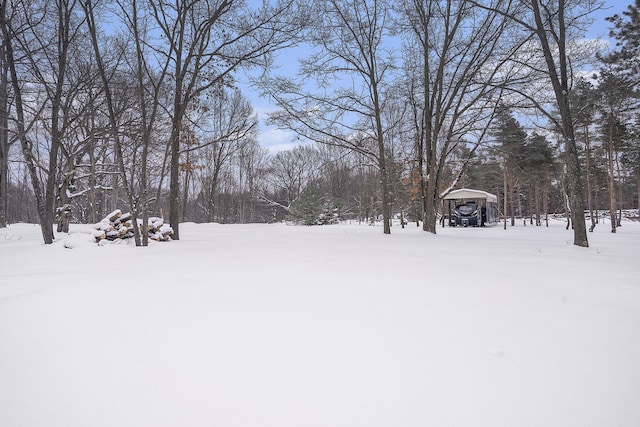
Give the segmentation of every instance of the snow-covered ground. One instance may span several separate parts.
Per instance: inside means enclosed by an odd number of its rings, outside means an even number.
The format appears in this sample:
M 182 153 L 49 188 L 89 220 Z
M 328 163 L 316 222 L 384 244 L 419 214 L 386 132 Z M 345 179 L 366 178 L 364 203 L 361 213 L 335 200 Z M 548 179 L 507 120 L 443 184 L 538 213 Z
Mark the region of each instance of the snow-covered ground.
M 640 223 L 627 223 L 614 235 L 602 224 L 589 234 L 591 248 L 578 248 L 562 222 L 553 222 L 550 227 L 440 229 L 435 237 L 412 226 L 392 228 L 392 236 L 383 236 L 381 228 L 354 224 L 322 226 L 182 224 L 180 241 L 137 248 L 126 245 L 97 246 L 88 242 L 85 234 L 60 235 L 55 245 L 42 245 L 38 226 L 18 224 L 0 230 L 0 427 L 158 427 L 163 426 L 268 427 L 422 427 L 429 426 L 554 427 L 633 427 L 640 423 Z

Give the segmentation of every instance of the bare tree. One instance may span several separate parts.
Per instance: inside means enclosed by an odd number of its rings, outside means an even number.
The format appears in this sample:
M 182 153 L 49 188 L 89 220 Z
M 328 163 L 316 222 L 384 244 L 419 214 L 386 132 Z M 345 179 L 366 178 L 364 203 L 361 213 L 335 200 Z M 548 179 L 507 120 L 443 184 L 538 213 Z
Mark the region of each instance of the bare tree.
M 258 189 L 261 188 L 266 175 L 268 154 L 268 149 L 261 146 L 256 138 L 250 138 L 246 144 L 242 144 L 235 157 L 235 163 L 238 169 L 238 187 L 240 200 L 238 201 L 239 205 L 239 223 L 248 223 L 256 222 L 256 203 L 259 198 L 259 193 Z
M 447 169 L 449 156 L 461 144 L 471 145 L 468 155 L 472 155 L 485 136 L 500 98 L 501 89 L 507 77 L 504 66 L 521 41 L 512 39 L 507 32 L 509 21 L 493 11 L 476 7 L 475 3 L 463 0 L 429 1 L 414 0 L 404 3 L 399 7 L 404 18 L 400 23 L 400 29 L 406 29 L 411 36 L 406 46 L 406 68 L 414 112 L 414 121 L 416 129 L 416 151 L 423 205 L 423 230 L 436 233 L 437 216 L 440 209 L 440 197 L 456 184 L 456 178 L 450 183 L 443 182 L 443 174 Z M 470 157 L 462 162 L 455 175 L 460 177 Z
M 146 225 L 149 217 L 149 177 L 148 166 L 152 141 L 163 104 L 162 94 L 165 89 L 165 82 L 168 78 L 168 71 L 171 63 L 169 55 L 154 55 L 158 46 L 154 46 L 150 35 L 151 17 L 148 11 L 148 4 L 144 1 L 130 0 L 116 2 L 119 6 L 118 15 L 133 41 L 135 52 L 133 62 L 128 64 L 130 73 L 134 76 L 136 100 L 139 107 L 138 124 L 139 132 L 130 136 L 137 140 L 134 146 L 139 147 L 140 153 L 139 161 L 134 163 L 134 167 L 131 174 L 134 206 L 134 218 L 141 214 L 144 226 L 140 232 L 142 246 L 148 246 L 148 234 Z
M 136 198 L 130 177 L 127 176 L 127 167 L 125 162 L 124 147 L 124 142 L 126 138 L 126 133 L 121 121 L 126 119 L 123 114 L 127 108 L 120 103 L 129 101 L 123 91 L 128 89 L 124 82 L 124 78 L 118 71 L 117 61 L 113 64 L 109 64 L 105 61 L 105 52 L 98 40 L 99 29 L 96 23 L 96 13 L 94 3 L 90 0 L 82 0 L 81 4 L 85 14 L 85 19 L 88 30 L 105 99 L 110 136 L 113 140 L 115 157 L 119 170 L 119 175 L 130 209 L 136 245 L 141 245 L 141 236 L 137 218 L 137 207 Z M 120 59 L 124 52 L 123 46 L 117 46 L 122 49 L 117 51 L 116 57 Z M 107 54 L 106 59 L 110 59 Z
M 207 109 L 206 118 L 201 119 L 203 126 L 207 129 L 203 133 L 203 143 L 190 148 L 197 151 L 202 163 L 198 171 L 202 192 L 205 196 L 204 207 L 208 221 L 214 221 L 216 201 L 218 196 L 220 180 L 223 169 L 230 167 L 232 160 L 244 147 L 256 138 L 256 132 L 258 121 L 248 100 L 237 90 L 222 90 L 214 95 Z
M 188 1 L 180 0 L 173 3 L 152 1 L 148 3 L 158 28 L 164 38 L 166 50 L 158 52 L 170 61 L 169 73 L 173 89 L 171 112 L 170 161 L 169 219 L 174 232 L 173 238 L 179 239 L 180 200 L 179 181 L 180 159 L 180 133 L 191 104 L 210 89 L 231 83 L 234 74 L 240 67 L 267 63 L 272 52 L 285 46 L 297 35 L 298 17 L 292 0 L 285 0 L 272 4 L 266 2 L 257 10 L 252 10 L 247 3 L 237 0 L 202 0 Z
M 301 195 L 306 187 L 314 180 L 318 172 L 318 154 L 314 147 L 308 146 L 298 146 L 290 150 L 282 151 L 275 154 L 270 161 L 268 180 L 271 188 L 277 199 L 267 197 L 266 192 L 263 192 L 262 199 L 271 205 L 281 208 L 287 213 L 291 213 L 291 208 Z
M 74 0 L 58 0 L 54 2 L 37 2 L 3 1 L 2 8 L 3 56 L 11 83 L 15 110 L 16 138 L 21 141 L 22 151 L 29 170 L 38 208 L 39 219 L 45 243 L 53 243 L 54 208 L 59 191 L 59 164 L 62 142 L 69 135 L 74 119 L 72 106 L 78 93 L 77 82 L 69 80 L 69 64 L 75 54 L 74 47 L 81 31 L 81 20 L 77 15 L 78 9 Z M 40 156 L 47 156 L 39 161 Z
M 594 214 L 593 192 L 592 187 L 592 154 L 590 126 L 594 123 L 594 110 L 596 103 L 597 92 L 593 85 L 585 79 L 579 79 L 574 86 L 571 96 L 571 103 L 574 113 L 577 128 L 576 130 L 580 135 L 585 145 L 585 165 L 586 175 L 585 180 L 586 186 L 587 204 L 591 225 L 588 230 L 592 232 L 595 228 L 598 222 L 598 216 Z
M 544 72 L 553 90 L 557 114 L 537 102 L 531 93 L 525 96 L 537 106 L 539 111 L 551 121 L 561 134 L 565 153 L 566 178 L 569 195 L 570 211 L 574 235 L 574 246 L 589 247 L 584 210 L 584 196 L 582 171 L 577 148 L 574 122 L 570 105 L 570 98 L 573 74 L 571 48 L 578 37 L 582 35 L 589 20 L 590 13 L 602 7 L 602 2 L 589 0 L 528 0 L 520 2 L 516 9 L 508 9 L 500 4 L 487 6 L 478 2 L 473 2 L 479 7 L 503 15 L 519 26 L 524 33 L 532 35 L 537 42 L 544 60 Z M 541 68 L 534 70 L 541 73 Z
M 18 42 L 34 23 L 29 23 L 26 13 L 30 8 L 22 2 L 11 2 L 4 0 L 0 4 L 0 23 L 5 59 L 7 63 L 9 77 L 13 91 L 13 97 L 15 112 L 15 127 L 16 139 L 20 141 L 21 149 L 31 182 L 34 194 L 39 221 L 43 239 L 46 244 L 51 244 L 53 240 L 52 220 L 53 212 L 47 213 L 44 188 L 39 176 L 38 163 L 36 157 L 38 153 L 34 146 L 34 141 L 29 137 L 29 132 L 35 123 L 33 119 L 34 113 L 31 118 L 27 112 L 28 102 L 23 95 L 23 82 L 20 77 L 19 66 L 28 61 L 29 52 L 22 52 L 20 48 L 26 48 Z
M 9 101 L 9 66 L 6 53 L 6 46 L 4 42 L 0 44 L 0 228 L 6 227 L 7 223 L 8 180 L 9 162 L 9 149 L 12 142 L 9 132 L 9 110 L 10 106 Z
M 638 106 L 637 96 L 634 92 L 634 82 L 626 75 L 610 68 L 601 69 L 598 82 L 599 102 L 599 107 L 602 123 L 602 137 L 607 152 L 609 199 L 609 205 L 611 224 L 611 232 L 615 233 L 620 223 L 616 216 L 616 212 L 618 204 L 616 194 L 618 185 L 617 181 L 621 178 L 615 167 L 625 131 L 624 115 L 632 111 L 636 111 Z
M 386 107 L 385 88 L 391 81 L 394 68 L 393 54 L 382 46 L 389 37 L 390 9 L 384 0 L 331 0 L 313 3 L 314 19 L 308 30 L 307 41 L 315 50 L 312 55 L 301 60 L 301 81 L 295 81 L 290 78 L 274 78 L 267 81 L 263 86 L 279 107 L 279 111 L 271 115 L 271 120 L 281 126 L 291 129 L 306 140 L 346 147 L 367 157 L 376 164 L 380 175 L 381 208 L 384 224 L 384 233 L 389 235 L 391 218 L 389 193 L 386 132 L 391 124 L 384 121 L 383 111 Z
M 564 138 L 566 155 L 567 176 L 570 196 L 572 222 L 574 233 L 574 245 L 588 248 L 588 242 L 584 212 L 584 202 L 582 174 L 577 148 L 574 125 L 570 105 L 570 58 L 567 48 L 567 30 L 573 19 L 578 19 L 584 12 L 588 14 L 589 10 L 583 12 L 576 9 L 577 14 L 567 19 L 567 3 L 563 0 L 557 2 L 557 8 L 552 8 L 556 3 L 550 4 L 541 0 L 529 0 L 534 24 L 529 24 L 524 21 L 520 21 L 538 37 L 542 48 L 559 110 L 560 120 L 558 124 Z M 552 42 L 557 52 L 555 57 Z M 593 1 L 586 7 L 593 7 Z
M 112 178 L 119 175 L 119 170 L 115 162 L 111 140 L 109 136 L 109 125 L 104 110 L 105 102 L 96 68 L 93 64 L 93 59 L 91 55 L 86 61 L 86 65 L 92 76 L 89 81 L 91 86 L 83 92 L 83 110 L 78 116 L 78 124 L 75 134 L 75 138 L 82 141 L 78 148 L 84 153 L 81 163 L 75 165 L 76 172 L 74 176 L 75 189 L 73 203 L 78 220 L 94 223 L 98 221 L 108 213 L 119 207 L 117 203 L 111 204 L 109 194 L 117 194 L 118 188 L 112 184 Z M 69 154 L 70 159 L 75 151 L 72 147 Z M 76 61 L 76 67 L 81 65 Z

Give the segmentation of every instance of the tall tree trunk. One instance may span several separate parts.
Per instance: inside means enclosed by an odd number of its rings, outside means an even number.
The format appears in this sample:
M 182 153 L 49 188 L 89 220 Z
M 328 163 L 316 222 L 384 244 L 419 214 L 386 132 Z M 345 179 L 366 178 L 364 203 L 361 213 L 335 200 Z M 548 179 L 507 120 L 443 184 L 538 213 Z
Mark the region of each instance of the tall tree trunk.
M 190 176 L 190 172 L 187 165 L 187 169 L 184 171 L 185 177 L 184 176 L 183 193 L 182 202 L 181 215 L 181 221 L 183 222 L 187 220 L 187 211 L 189 196 Z
M 427 197 L 426 198 L 425 209 L 423 223 L 423 230 L 435 234 L 437 226 L 437 217 L 440 199 L 437 189 L 436 178 L 431 176 L 427 181 L 426 190 Z
M 9 123 L 8 110 L 9 101 L 8 92 L 8 65 L 5 53 L 5 44 L 1 42 L 0 47 L 0 228 L 6 227 L 8 219 L 7 217 L 8 199 L 8 166 L 9 136 L 8 127 Z
M 72 214 L 71 207 L 71 200 L 68 194 L 69 189 L 74 178 L 75 170 L 73 170 L 65 175 L 58 191 L 58 207 L 56 211 L 57 232 L 69 233 L 69 225 Z
M 609 177 L 608 181 L 609 187 L 609 203 L 611 226 L 611 232 L 616 234 L 616 227 L 617 223 L 616 214 L 616 187 L 615 182 L 614 159 L 614 136 L 615 120 L 610 113 L 608 120 L 609 124 L 608 144 L 608 167 Z
M 528 198 L 529 206 L 528 205 L 530 225 L 534 225 L 534 197 L 535 199 L 534 192 L 534 187 L 532 182 L 530 182 L 528 187 L 528 193 L 529 193 Z
M 66 82 L 68 51 L 71 43 L 70 34 L 70 15 L 72 11 L 68 9 L 69 5 L 63 1 L 57 3 L 58 22 L 57 39 L 57 69 L 54 74 L 57 78 L 54 93 L 51 99 L 51 141 L 49 155 L 49 161 L 45 192 L 45 222 L 53 224 L 55 220 L 56 204 L 64 212 L 71 206 L 64 202 L 59 195 L 64 189 L 57 189 L 58 156 L 62 142 L 66 120 L 60 116 L 64 113 L 62 106 L 64 86 Z M 62 219 L 58 227 L 68 232 L 68 221 L 71 211 L 62 213 Z M 66 199 L 66 194 L 62 197 Z
M 536 222 L 536 226 L 541 226 L 541 219 L 540 204 L 541 192 L 540 184 L 536 182 L 535 187 L 535 208 Z
M 503 227 L 505 231 L 507 228 L 507 220 L 508 198 L 508 184 L 507 175 L 506 160 L 504 160 L 503 173 L 503 189 L 504 193 L 503 200 Z
M 585 138 L 585 145 L 586 167 L 586 177 L 587 197 L 587 201 L 591 225 L 588 231 L 592 232 L 595 228 L 597 223 L 594 216 L 593 207 L 592 196 L 591 173 L 591 151 L 590 144 L 589 127 L 586 122 L 584 126 Z
M 622 223 L 622 217 L 623 195 L 623 186 L 626 180 L 623 177 L 622 172 L 620 168 L 620 164 L 617 151 L 614 146 L 615 161 L 615 165 L 617 172 L 618 179 L 620 180 L 616 186 L 617 190 L 617 197 L 616 201 L 617 209 L 617 227 L 621 227 Z
M 378 164 L 381 183 L 383 224 L 383 234 L 391 234 L 390 226 L 391 218 L 390 210 L 389 181 L 387 166 L 386 153 L 384 141 L 384 131 L 381 118 L 382 111 L 381 110 L 377 84 L 374 69 L 370 75 L 372 84 L 374 109 L 376 128 L 376 133 L 378 149 Z M 371 58 L 372 62 L 375 59 Z
M 8 136 L 4 129 L 0 129 L 0 228 L 3 228 L 7 226 L 8 218 L 7 219 L 8 207 L 8 151 L 9 145 L 7 141 L 8 140 Z M 2 116 L 2 112 L 0 112 L 0 127 L 6 128 L 7 123 Z
M 545 166 L 544 175 L 543 200 L 543 207 L 545 218 L 545 224 L 547 228 L 549 225 L 548 216 L 549 210 L 548 212 L 549 190 L 549 175 L 550 173 L 548 164 Z
M 97 38 L 97 30 L 93 6 L 90 0 L 86 0 L 82 4 L 86 17 L 86 24 L 88 28 L 92 47 L 94 52 L 97 65 L 98 73 L 100 77 L 107 107 L 110 132 L 114 142 L 114 154 L 118 165 L 119 173 L 132 217 L 132 224 L 134 232 L 134 238 L 136 246 L 141 246 L 140 231 L 137 220 L 138 216 L 137 205 L 134 195 L 134 190 L 128 180 L 126 170 L 121 143 L 121 135 L 117 120 L 117 115 L 112 92 L 107 75 L 107 70 L 104 65 Z M 117 181 L 116 175 L 113 179 Z
M 89 157 L 89 175 L 88 179 L 89 185 L 89 190 L 87 194 L 88 198 L 87 200 L 88 208 L 87 216 L 89 223 L 94 223 L 98 222 L 96 212 L 97 208 L 96 203 L 97 203 L 96 190 L 97 182 L 96 173 L 95 146 L 95 139 L 92 135 L 88 141 L 89 147 L 88 153 Z M 92 116 L 91 120 L 93 120 Z
M 516 210 L 515 205 L 515 180 L 512 172 L 510 170 L 509 177 L 509 191 L 511 222 L 511 227 L 515 226 L 515 214 Z M 519 196 L 518 198 L 518 203 L 519 201 Z
M 424 149 L 420 151 L 419 155 L 421 166 L 420 168 L 423 204 L 423 230 L 432 233 L 436 234 L 436 214 L 434 197 L 436 185 L 435 184 L 435 175 L 432 175 L 435 169 L 435 153 L 433 150 L 433 105 L 431 101 L 432 96 L 430 83 L 431 77 L 431 59 L 429 54 L 431 47 L 430 35 L 428 28 L 432 17 L 431 12 L 432 5 L 429 1 L 426 13 L 419 7 L 415 9 L 421 12 L 421 23 L 423 27 L 424 35 L 422 41 L 421 52 L 423 56 L 422 61 L 423 106 L 422 122 L 421 147 Z M 426 169 L 426 177 L 423 171 L 423 164 Z
M 2 41 L 5 48 L 5 55 L 7 63 L 9 67 L 9 75 L 13 90 L 14 106 L 16 114 L 16 124 L 17 138 L 20 142 L 22 151 L 30 178 L 36 202 L 37 213 L 43 239 L 45 244 L 53 244 L 53 222 L 47 221 L 51 216 L 46 214 L 44 195 L 40 181 L 38 177 L 38 172 L 31 142 L 27 137 L 25 125 L 24 102 L 22 95 L 22 87 L 19 81 L 14 57 L 12 41 L 14 37 L 10 22 L 7 21 L 7 5 L 6 1 L 0 1 L 0 29 L 2 32 Z
M 137 216 L 134 215 L 133 219 L 136 223 L 134 226 L 134 233 L 137 240 L 140 235 L 142 247 L 148 246 L 149 236 L 149 231 L 148 186 L 149 188 L 147 167 L 152 128 L 154 122 L 158 104 L 158 98 L 157 94 L 159 89 L 160 83 L 154 89 L 154 96 L 152 100 L 151 113 L 148 113 L 144 75 L 145 60 L 143 54 L 141 37 L 143 36 L 139 28 L 138 21 L 138 6 L 136 0 L 132 0 L 132 24 L 136 49 L 136 75 L 138 88 L 139 102 L 141 110 L 142 128 L 142 143 L 141 172 L 139 188 L 139 193 L 141 197 L 139 209 L 142 209 L 142 229 L 137 231 Z M 162 79 L 166 73 L 162 73 Z
M 549 39 L 549 25 L 554 25 L 550 20 L 544 19 L 541 10 L 540 0 L 532 0 L 531 4 L 534 15 L 536 35 L 541 43 L 543 52 L 549 73 L 549 77 L 553 87 L 561 119 L 560 126 L 564 141 L 566 156 L 567 178 L 569 190 L 571 219 L 574 233 L 574 246 L 589 247 L 584 212 L 583 187 L 582 174 L 577 147 L 570 105 L 569 68 L 566 43 L 565 0 L 559 0 L 557 14 L 552 18 L 557 20 L 557 33 L 553 31 L 556 46 L 552 49 Z M 557 55 L 552 54 L 557 48 Z
M 173 238 L 179 241 L 180 206 L 180 189 L 179 170 L 180 148 L 179 140 L 180 136 L 181 117 L 178 117 L 181 104 L 177 99 L 174 106 L 174 116 L 172 130 L 170 140 L 171 153 L 170 158 L 170 170 L 169 193 L 169 222 L 174 231 Z

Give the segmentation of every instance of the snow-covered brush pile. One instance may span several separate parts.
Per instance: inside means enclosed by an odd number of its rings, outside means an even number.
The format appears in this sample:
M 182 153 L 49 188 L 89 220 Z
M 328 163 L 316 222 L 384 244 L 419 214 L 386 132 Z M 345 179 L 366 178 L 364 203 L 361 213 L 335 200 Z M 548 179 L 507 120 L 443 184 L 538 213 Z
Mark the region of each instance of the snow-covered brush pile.
M 116 209 L 92 227 L 96 230 L 95 238 L 98 243 L 104 240 L 113 241 L 119 239 L 128 239 L 134 237 L 134 230 L 132 220 L 132 215 L 129 213 L 122 213 L 120 209 Z M 163 219 L 158 217 L 149 217 L 147 228 L 149 239 L 157 241 L 170 241 L 173 230 L 170 225 L 165 223 Z M 143 223 L 142 219 L 137 219 L 138 225 L 141 230 Z

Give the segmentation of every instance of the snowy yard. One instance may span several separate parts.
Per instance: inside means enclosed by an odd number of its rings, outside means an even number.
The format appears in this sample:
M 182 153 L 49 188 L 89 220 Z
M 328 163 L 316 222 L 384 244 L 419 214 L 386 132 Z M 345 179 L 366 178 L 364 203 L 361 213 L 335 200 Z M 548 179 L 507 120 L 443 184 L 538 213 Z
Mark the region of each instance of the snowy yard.
M 589 234 L 591 248 L 577 248 L 563 223 L 553 222 L 550 227 L 440 229 L 435 237 L 410 226 L 392 228 L 392 236 L 383 236 L 381 228 L 354 224 L 322 226 L 182 224 L 180 241 L 137 248 L 125 245 L 99 246 L 85 242 L 87 235 L 78 234 L 67 237 L 77 248 L 65 249 L 62 235 L 53 246 L 42 245 L 38 226 L 19 224 L 0 230 L 0 427 L 157 427 L 161 426 L 268 427 L 483 427 L 634 427 L 640 423 L 640 223 L 626 223 L 613 235 L 604 224 Z

